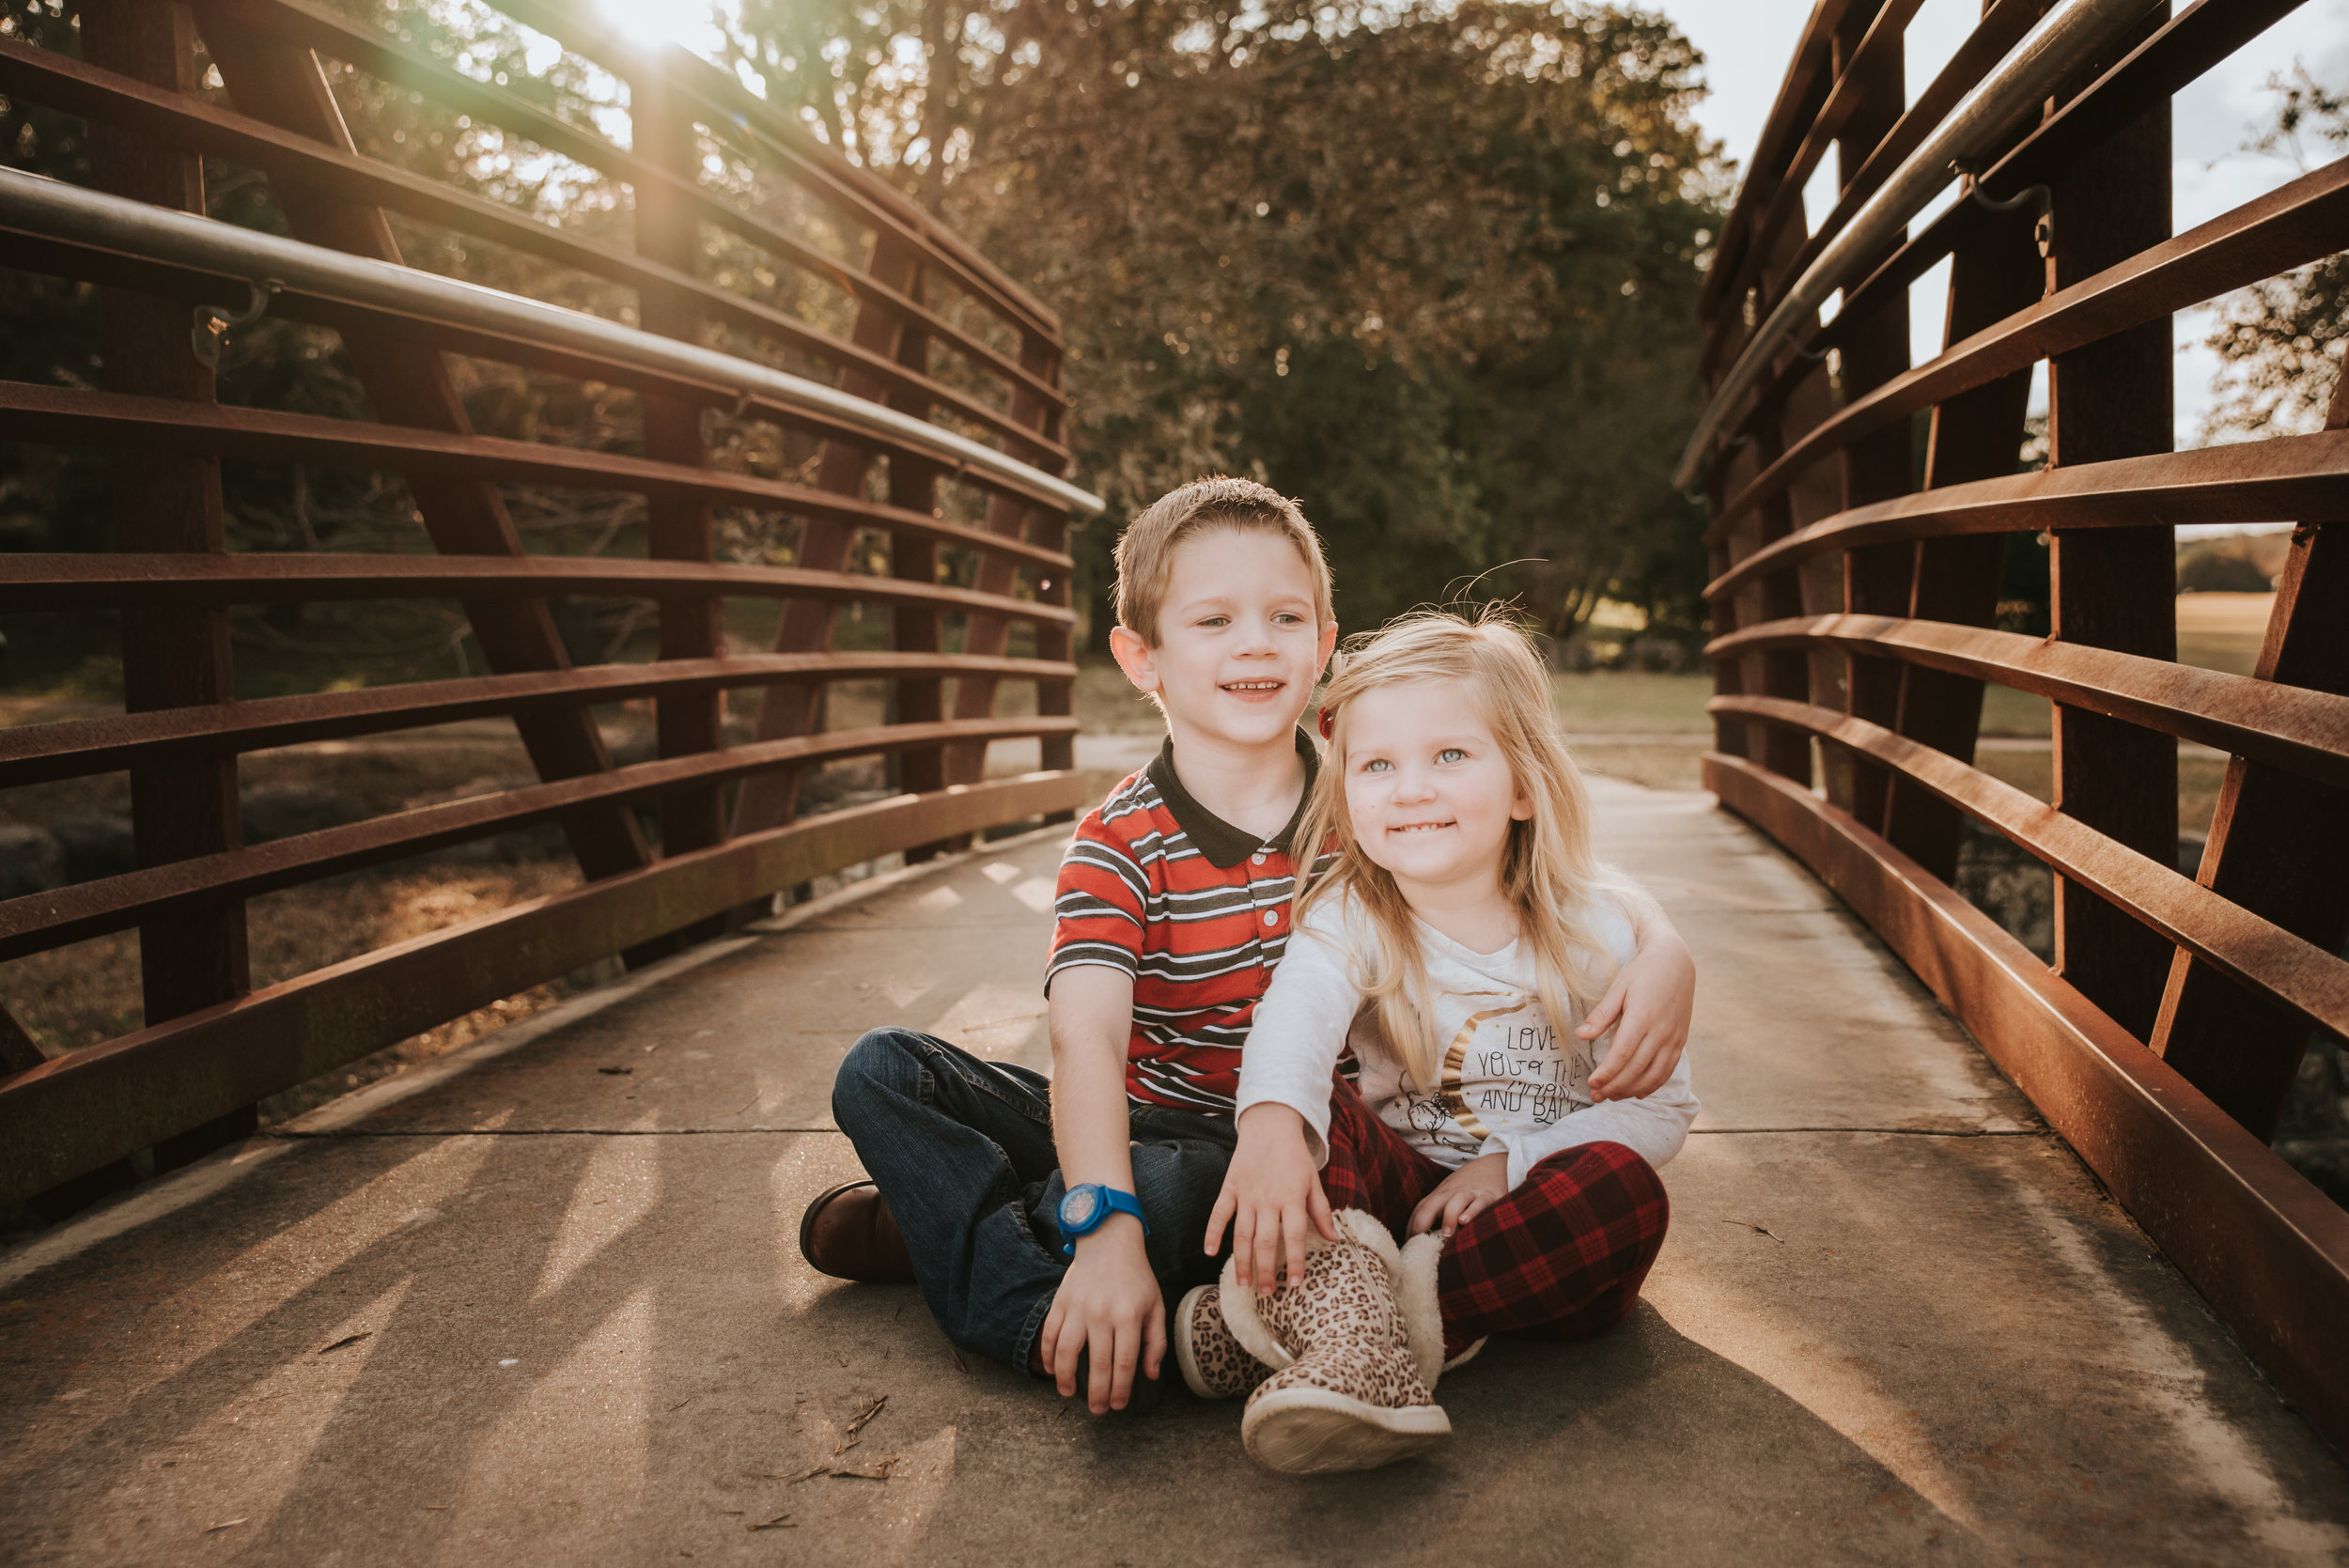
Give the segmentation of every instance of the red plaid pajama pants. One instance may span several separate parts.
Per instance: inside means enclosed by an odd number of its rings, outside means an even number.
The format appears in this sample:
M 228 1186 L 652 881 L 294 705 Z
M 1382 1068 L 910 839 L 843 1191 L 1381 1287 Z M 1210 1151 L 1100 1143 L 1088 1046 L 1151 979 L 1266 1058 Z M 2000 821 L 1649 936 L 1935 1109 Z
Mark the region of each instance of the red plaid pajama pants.
M 1492 1333 L 1576 1341 L 1603 1332 L 1627 1318 L 1665 1237 L 1669 1203 L 1657 1172 L 1641 1157 L 1619 1143 L 1595 1142 L 1565 1150 L 1536 1163 L 1523 1183 L 1457 1229 L 1440 1259 L 1438 1283 L 1448 1357 Z M 1321 1175 L 1332 1209 L 1361 1208 L 1402 1237 L 1413 1208 L 1450 1173 L 1372 1112 L 1352 1085 L 1340 1079 L 1332 1098 L 1329 1161 Z

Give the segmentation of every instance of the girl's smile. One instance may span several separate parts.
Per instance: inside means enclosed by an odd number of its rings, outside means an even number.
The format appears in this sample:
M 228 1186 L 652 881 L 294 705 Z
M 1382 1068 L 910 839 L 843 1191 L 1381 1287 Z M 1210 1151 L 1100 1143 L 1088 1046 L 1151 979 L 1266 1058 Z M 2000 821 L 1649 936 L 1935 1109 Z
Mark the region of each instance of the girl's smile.
M 1495 897 L 1512 823 L 1532 815 L 1532 801 L 1518 785 L 1488 722 L 1451 681 L 1414 681 L 1377 687 L 1353 700 L 1346 716 L 1344 762 L 1348 818 L 1362 852 L 1389 872 L 1414 908 Z

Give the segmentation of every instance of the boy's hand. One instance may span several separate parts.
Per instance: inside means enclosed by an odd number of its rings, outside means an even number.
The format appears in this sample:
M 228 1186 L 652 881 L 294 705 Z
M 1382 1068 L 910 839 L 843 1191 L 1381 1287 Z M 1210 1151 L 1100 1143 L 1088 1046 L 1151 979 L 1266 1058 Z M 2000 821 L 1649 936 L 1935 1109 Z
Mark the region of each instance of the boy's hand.
M 1657 1091 L 1671 1077 L 1686 1046 L 1693 1009 L 1696 975 L 1694 961 L 1686 945 L 1659 914 L 1641 933 L 1645 939 L 1633 960 L 1620 970 L 1609 990 L 1575 1032 L 1583 1040 L 1595 1040 L 1612 1028 L 1617 1035 L 1604 1061 L 1589 1076 L 1588 1086 L 1594 1101 L 1638 1098 Z
M 1090 1348 L 1087 1406 L 1096 1416 L 1127 1406 L 1137 1367 L 1148 1377 L 1159 1376 L 1167 1343 L 1162 1296 L 1148 1263 L 1140 1221 L 1119 1213 L 1076 1243 L 1076 1256 L 1062 1280 L 1039 1336 L 1040 1360 L 1052 1373 L 1061 1396 L 1075 1396 L 1078 1357 Z
M 1506 1152 L 1481 1157 L 1458 1168 L 1435 1188 L 1415 1206 L 1407 1228 L 1407 1235 L 1417 1235 L 1440 1226 L 1441 1235 L 1447 1242 L 1457 1229 L 1476 1214 L 1506 1195 L 1508 1190 Z
M 1331 1242 L 1338 1238 L 1335 1223 L 1304 1135 L 1304 1119 L 1289 1106 L 1265 1102 L 1251 1106 L 1240 1118 L 1237 1142 L 1221 1191 L 1207 1222 L 1205 1247 L 1210 1256 L 1218 1250 L 1227 1221 L 1231 1223 L 1236 1277 L 1239 1284 L 1268 1296 L 1276 1286 L 1284 1254 L 1288 1280 L 1301 1279 L 1305 1271 L 1308 1224 Z

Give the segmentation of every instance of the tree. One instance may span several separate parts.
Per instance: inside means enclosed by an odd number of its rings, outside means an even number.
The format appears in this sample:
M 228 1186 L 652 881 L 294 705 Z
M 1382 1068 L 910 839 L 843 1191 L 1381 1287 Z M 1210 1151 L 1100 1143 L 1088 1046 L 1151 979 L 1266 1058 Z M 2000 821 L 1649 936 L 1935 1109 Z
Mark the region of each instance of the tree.
M 2205 418 L 2203 438 L 2302 433 L 2320 427 L 2344 362 L 2341 345 L 2349 339 L 2349 255 L 2336 255 L 2228 296 L 2217 303 L 2217 325 L 2205 341 L 2223 360 L 2218 403 Z M 2281 99 L 2276 124 L 2248 147 L 2262 152 L 2288 152 L 2300 161 L 2305 135 L 2337 147 L 2349 144 L 2349 100 L 2326 92 L 2303 69 L 2293 80 L 2269 83 Z
M 1472 2 L 1451 8 L 1286 7 L 1240 12 L 1183 6 L 1038 6 L 1014 12 L 1010 68 L 972 98 L 969 168 L 947 188 L 947 210 L 988 249 L 1064 312 L 1081 467 L 1120 515 L 1206 468 L 1252 472 L 1301 499 L 1332 547 L 1347 622 L 1359 627 L 1474 581 L 1479 594 L 1514 593 L 1556 634 L 1569 634 L 1604 596 L 1638 599 L 1665 626 L 1695 630 L 1703 573 L 1697 509 L 1670 490 L 1668 469 L 1696 409 L 1694 299 L 1719 192 L 1719 164 L 1688 120 L 1697 54 L 1664 22 L 1616 8 Z

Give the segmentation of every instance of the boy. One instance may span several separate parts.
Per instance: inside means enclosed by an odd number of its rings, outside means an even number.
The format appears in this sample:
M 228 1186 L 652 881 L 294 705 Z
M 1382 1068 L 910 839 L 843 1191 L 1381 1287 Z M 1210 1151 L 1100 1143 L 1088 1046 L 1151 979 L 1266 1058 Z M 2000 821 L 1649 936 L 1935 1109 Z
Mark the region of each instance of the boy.
M 1076 1391 L 1081 1373 L 1092 1412 L 1124 1409 L 1137 1388 L 1153 1398 L 1167 1343 L 1164 1304 L 1220 1272 L 1204 1238 L 1236 1139 L 1232 1118 L 1241 1045 L 1288 934 L 1297 825 L 1318 756 L 1298 723 L 1336 640 L 1330 575 L 1316 537 L 1294 503 L 1252 481 L 1219 477 L 1184 486 L 1146 508 L 1119 538 L 1112 650 L 1127 675 L 1159 705 L 1170 733 L 1164 750 L 1081 822 L 1061 870 L 1047 986 L 1053 1077 L 974 1058 L 945 1042 L 904 1029 L 879 1029 L 856 1042 L 834 1085 L 834 1114 L 872 1177 L 819 1195 L 801 1219 L 801 1249 L 814 1267 L 847 1279 L 913 1279 L 951 1341 Z M 1691 981 L 1683 950 L 1662 954 L 1654 984 L 1630 986 L 1611 1066 L 1636 1060 L 1635 1079 L 1670 1070 L 1686 1034 Z

